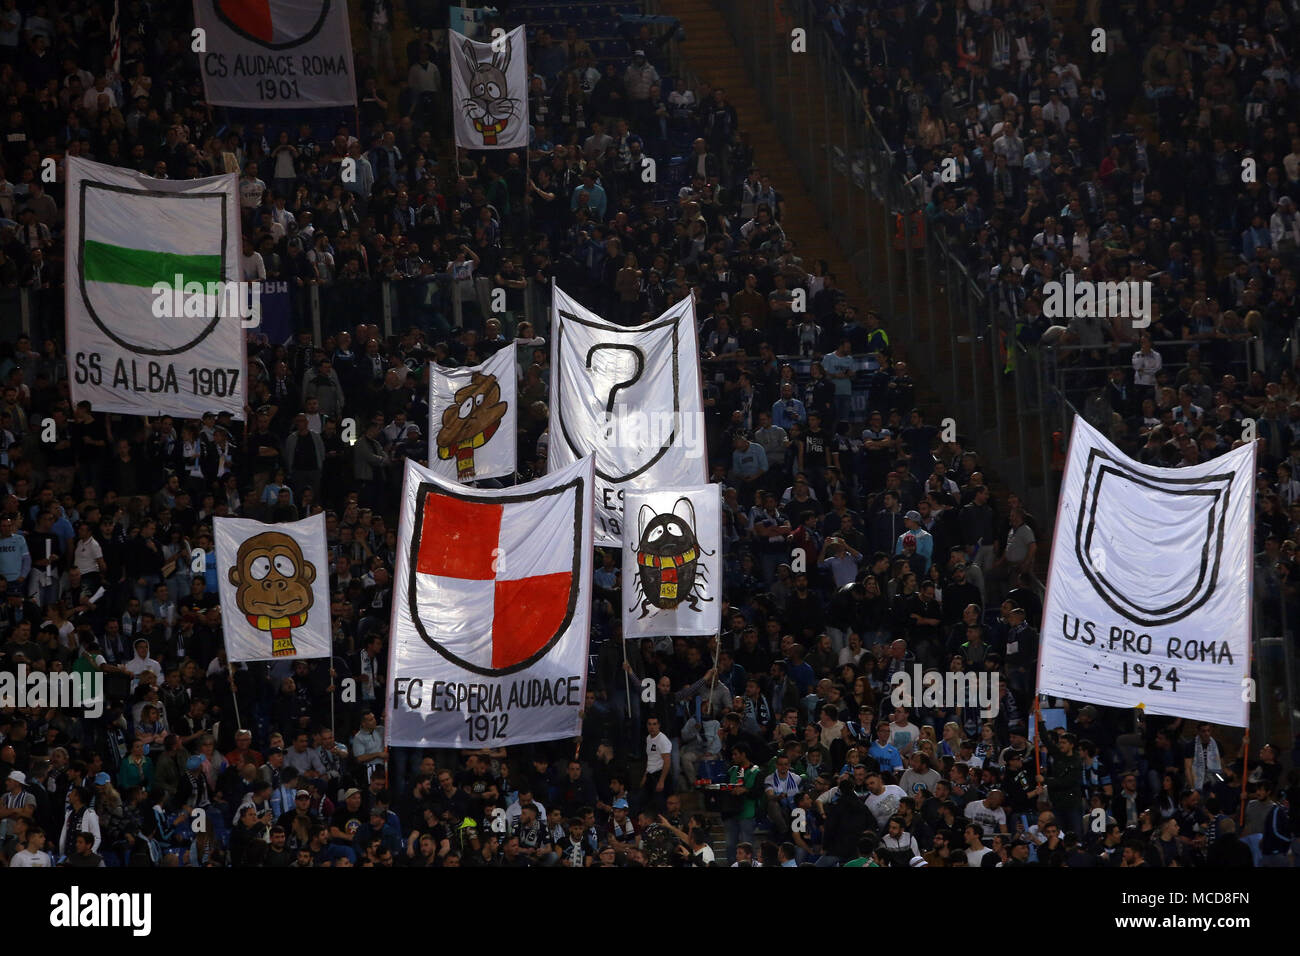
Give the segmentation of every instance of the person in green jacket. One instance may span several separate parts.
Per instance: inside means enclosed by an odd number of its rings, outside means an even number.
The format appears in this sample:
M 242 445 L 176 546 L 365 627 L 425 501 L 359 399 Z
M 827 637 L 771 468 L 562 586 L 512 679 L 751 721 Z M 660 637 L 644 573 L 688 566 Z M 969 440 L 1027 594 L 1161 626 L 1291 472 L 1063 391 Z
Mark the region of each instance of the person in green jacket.
M 752 842 L 755 830 L 758 799 L 757 792 L 760 788 L 761 770 L 751 759 L 748 748 L 743 743 L 732 747 L 731 756 L 733 763 L 729 771 L 729 783 L 743 788 L 734 792 L 732 801 L 728 801 L 734 809 L 729 809 L 723 813 L 726 832 L 728 865 L 736 861 L 736 847 L 743 842 Z
M 144 741 L 136 739 L 132 744 L 130 753 L 124 761 L 118 773 L 119 788 L 124 791 L 129 788 L 140 787 L 147 791 L 152 790 L 155 774 L 152 759 L 144 752 Z
M 1073 832 L 1082 838 L 1082 782 L 1083 764 L 1076 753 L 1077 739 L 1074 734 L 1057 729 L 1047 732 L 1044 743 L 1051 762 L 1050 770 L 1046 776 L 1039 774 L 1037 778 L 1038 782 L 1046 785 L 1052 808 L 1063 833 Z

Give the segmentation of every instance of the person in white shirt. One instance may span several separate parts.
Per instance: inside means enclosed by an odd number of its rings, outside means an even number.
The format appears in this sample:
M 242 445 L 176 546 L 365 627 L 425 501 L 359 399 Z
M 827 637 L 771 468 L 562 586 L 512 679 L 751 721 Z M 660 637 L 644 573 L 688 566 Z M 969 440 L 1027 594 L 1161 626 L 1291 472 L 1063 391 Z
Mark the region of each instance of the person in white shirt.
M 899 707 L 894 710 L 893 720 L 890 726 L 890 742 L 899 752 L 903 757 L 909 757 L 919 737 L 920 732 L 919 727 L 909 721 L 907 708 Z
M 867 774 L 866 783 L 869 793 L 865 800 L 866 806 L 876 820 L 878 828 L 884 828 L 888 820 L 897 813 L 901 800 L 907 796 L 906 792 L 900 787 L 894 784 L 885 785 L 878 771 Z
M 990 836 L 995 833 L 1007 833 L 1007 816 L 1003 806 L 1004 794 L 999 789 L 992 789 L 983 800 L 971 802 L 965 805 L 964 814 L 972 823 L 980 827 L 984 836 Z
M 51 854 L 44 849 L 45 843 L 45 835 L 42 829 L 36 827 L 28 831 L 26 846 L 12 856 L 9 864 L 10 868 L 52 868 L 54 864 Z
M 660 795 L 669 792 L 671 773 L 667 772 L 671 765 L 672 741 L 661 731 L 659 719 L 652 716 L 647 719 L 646 752 L 646 766 L 641 779 L 641 787 L 647 802 L 657 802 Z
M 964 838 L 966 842 L 966 863 L 968 867 L 980 867 L 985 856 L 993 852 L 988 847 L 984 846 L 980 827 L 972 823 L 967 825 L 964 830 Z
M 1144 390 L 1144 397 L 1151 397 L 1157 382 L 1156 377 L 1163 367 L 1161 354 L 1152 348 L 1152 340 L 1149 334 L 1143 334 L 1140 338 L 1139 350 L 1134 353 L 1131 360 L 1134 371 L 1134 386 Z
M 778 832 L 784 832 L 786 810 L 792 808 L 795 800 L 803 786 L 802 776 L 790 770 L 790 758 L 783 754 L 776 758 L 776 769 L 764 780 L 764 787 L 767 800 L 767 818 Z
M 138 686 L 141 674 L 145 671 L 152 671 L 157 679 L 157 684 L 161 684 L 163 677 L 162 668 L 158 661 L 149 656 L 149 641 L 144 638 L 138 638 L 134 643 L 135 655 L 124 664 L 125 668 L 133 676 L 132 691 Z

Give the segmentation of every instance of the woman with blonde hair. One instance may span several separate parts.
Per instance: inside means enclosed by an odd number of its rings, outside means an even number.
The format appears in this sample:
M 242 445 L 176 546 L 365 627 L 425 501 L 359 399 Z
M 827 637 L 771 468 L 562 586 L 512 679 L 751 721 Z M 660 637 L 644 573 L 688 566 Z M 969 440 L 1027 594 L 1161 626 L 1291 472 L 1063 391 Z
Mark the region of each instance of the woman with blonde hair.
M 938 749 L 941 756 L 950 756 L 954 758 L 958 756 L 963 735 L 960 725 L 954 721 L 949 721 L 943 726 L 942 739 L 939 743 Z

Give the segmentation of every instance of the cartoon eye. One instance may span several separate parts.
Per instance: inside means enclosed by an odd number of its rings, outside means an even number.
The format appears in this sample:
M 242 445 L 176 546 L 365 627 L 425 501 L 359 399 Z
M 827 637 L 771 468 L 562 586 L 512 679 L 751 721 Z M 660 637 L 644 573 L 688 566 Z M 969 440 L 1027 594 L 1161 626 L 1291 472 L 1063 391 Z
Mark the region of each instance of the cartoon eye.
M 471 397 L 466 399 L 460 404 L 458 412 L 458 417 L 464 419 L 468 417 L 475 407 L 473 398 Z
M 269 574 L 271 567 L 271 563 L 269 557 L 261 556 L 254 559 L 250 567 L 250 575 L 253 580 L 262 580 Z
M 665 528 L 662 526 L 652 530 L 647 537 L 647 541 L 654 541 L 659 539 L 663 535 Z
M 486 89 L 489 96 L 493 98 L 498 98 L 501 94 L 501 88 L 494 82 L 490 82 L 486 84 Z
M 296 565 L 292 558 L 287 555 L 276 555 L 274 562 L 276 571 L 282 576 L 287 578 L 296 576 Z
M 684 532 L 681 526 L 675 522 L 668 522 L 665 527 L 668 533 L 673 536 L 678 537 L 684 536 Z
M 474 401 L 475 406 L 481 406 L 485 398 L 484 394 L 481 393 L 475 396 Z
M 477 97 L 481 97 L 484 93 L 485 88 L 483 83 L 476 83 L 472 88 L 472 93 Z

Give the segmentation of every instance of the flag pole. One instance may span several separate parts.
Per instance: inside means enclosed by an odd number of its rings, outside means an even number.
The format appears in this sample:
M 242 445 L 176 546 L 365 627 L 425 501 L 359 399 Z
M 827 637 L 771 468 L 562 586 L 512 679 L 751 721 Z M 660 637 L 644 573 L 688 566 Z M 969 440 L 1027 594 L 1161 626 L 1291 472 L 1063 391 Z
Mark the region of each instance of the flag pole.
M 1238 824 L 1239 831 L 1244 828 L 1247 802 L 1247 790 L 1250 732 L 1250 726 L 1246 726 L 1242 746 L 1242 772 L 1241 793 Z
M 235 678 L 235 669 L 233 664 L 228 657 L 227 665 L 229 673 L 233 704 L 236 720 L 236 731 L 243 728 L 242 720 L 239 713 L 237 694 L 237 688 Z
M 629 721 L 632 717 L 630 674 L 629 670 L 630 666 L 626 644 L 626 640 L 621 634 L 619 638 L 622 643 L 623 647 L 624 660 L 625 692 L 627 715 Z

